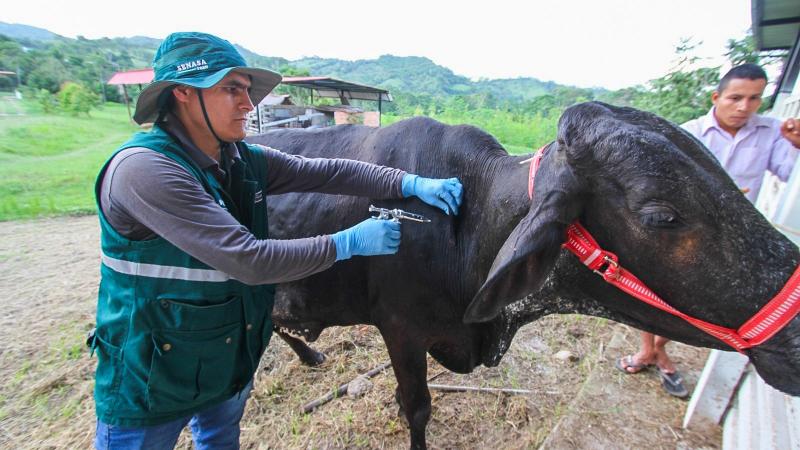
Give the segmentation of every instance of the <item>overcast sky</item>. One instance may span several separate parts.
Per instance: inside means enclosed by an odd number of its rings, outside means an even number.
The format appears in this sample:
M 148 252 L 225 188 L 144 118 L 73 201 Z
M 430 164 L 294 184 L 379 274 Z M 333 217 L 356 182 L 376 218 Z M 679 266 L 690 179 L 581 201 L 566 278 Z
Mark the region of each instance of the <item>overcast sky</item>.
M 600 86 L 613 89 L 640 84 L 665 74 L 675 60 L 674 50 L 682 37 L 704 42 L 696 54 L 711 58 L 707 65 L 720 65 L 728 38 L 742 38 L 750 25 L 750 0 L 548 0 L 439 1 L 435 0 L 369 1 L 254 1 L 194 2 L 138 0 L 133 2 L 7 0 L 0 9 L 0 21 L 41 27 L 64 36 L 93 38 L 142 35 L 161 39 L 173 31 L 202 31 L 216 34 L 264 56 L 279 56 L 291 59 L 314 56 L 352 60 L 375 58 L 383 54 L 424 56 L 468 78 L 511 78 L 525 76 L 583 87 Z

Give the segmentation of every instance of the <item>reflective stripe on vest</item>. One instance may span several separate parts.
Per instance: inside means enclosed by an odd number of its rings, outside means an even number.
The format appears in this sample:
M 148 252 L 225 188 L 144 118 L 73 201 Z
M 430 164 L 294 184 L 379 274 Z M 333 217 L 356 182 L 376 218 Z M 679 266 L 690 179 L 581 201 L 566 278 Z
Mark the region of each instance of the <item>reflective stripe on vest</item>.
M 119 273 L 135 276 L 191 281 L 208 282 L 224 282 L 234 279 L 223 272 L 211 269 L 200 269 L 134 262 L 113 258 L 103 254 L 101 258 L 102 263 L 109 268 Z

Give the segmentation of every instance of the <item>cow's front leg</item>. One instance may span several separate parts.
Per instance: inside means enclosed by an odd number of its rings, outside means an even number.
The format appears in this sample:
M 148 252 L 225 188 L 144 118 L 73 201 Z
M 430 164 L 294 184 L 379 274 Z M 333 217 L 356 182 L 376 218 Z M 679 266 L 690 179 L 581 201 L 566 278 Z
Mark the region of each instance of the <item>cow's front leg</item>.
M 401 403 L 401 407 L 404 412 L 410 428 L 410 449 L 426 449 L 425 430 L 431 414 L 431 399 L 427 384 L 427 370 L 426 349 L 421 343 L 414 340 L 407 329 L 381 331 L 389 353 L 397 382 Z
M 303 341 L 276 328 L 275 331 L 290 347 L 299 358 L 303 364 L 313 367 L 321 365 L 325 360 L 325 355 L 322 353 L 315 350 L 309 346 Z

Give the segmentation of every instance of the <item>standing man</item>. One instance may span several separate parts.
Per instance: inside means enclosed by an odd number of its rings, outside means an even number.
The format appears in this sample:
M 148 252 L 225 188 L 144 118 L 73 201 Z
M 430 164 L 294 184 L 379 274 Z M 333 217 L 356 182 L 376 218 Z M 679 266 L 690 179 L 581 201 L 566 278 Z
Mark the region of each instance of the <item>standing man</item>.
M 683 128 L 703 143 L 712 153 L 750 201 L 755 203 L 766 171 L 770 171 L 783 181 L 787 180 L 792 171 L 800 144 L 800 123 L 792 118 L 782 122 L 777 119 L 756 114 L 762 103 L 762 97 L 767 84 L 767 76 L 762 68 L 754 64 L 744 64 L 733 68 L 723 76 L 711 97 L 713 106 L 706 115 L 683 124 Z M 638 353 L 620 358 L 616 364 L 617 368 L 628 374 L 637 373 L 653 365 L 658 368 L 665 390 L 672 395 L 683 398 L 690 394 L 683 385 L 681 377 L 665 350 L 668 339 L 641 331 L 641 347 Z
M 185 425 L 190 425 L 197 449 L 238 449 L 239 425 L 255 371 L 272 334 L 273 284 L 306 277 L 352 256 L 386 255 L 396 253 L 400 244 L 400 225 L 387 220 L 368 219 L 336 234 L 291 240 L 268 240 L 266 195 L 295 191 L 310 191 L 387 198 L 415 196 L 447 213 L 458 214 L 463 189 L 458 179 L 427 179 L 398 170 L 349 160 L 303 158 L 244 143 L 246 116 L 281 80 L 280 74 L 250 67 L 228 41 L 203 33 L 173 33 L 162 42 L 154 57 L 155 80 L 139 96 L 134 117 L 138 123 L 155 122 L 151 132 L 137 134 L 114 153 L 99 173 L 96 191 L 101 227 L 102 258 L 96 330 L 90 345 L 98 357 L 95 387 L 97 423 L 95 448 L 172 449 Z

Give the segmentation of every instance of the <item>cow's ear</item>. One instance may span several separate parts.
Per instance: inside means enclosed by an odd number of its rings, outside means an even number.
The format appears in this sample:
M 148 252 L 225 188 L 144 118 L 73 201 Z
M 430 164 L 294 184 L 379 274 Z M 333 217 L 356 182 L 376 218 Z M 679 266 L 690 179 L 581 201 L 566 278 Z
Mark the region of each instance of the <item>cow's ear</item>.
M 488 321 L 498 315 L 505 306 L 537 290 L 541 285 L 552 268 L 564 242 L 566 227 L 580 214 L 581 202 L 577 199 L 575 181 L 570 172 L 567 176 L 548 177 L 550 182 L 548 188 L 539 189 L 539 179 L 536 186 L 535 199 L 529 212 L 514 229 L 503 245 L 495 258 L 487 279 L 466 310 L 464 322 L 468 323 Z

